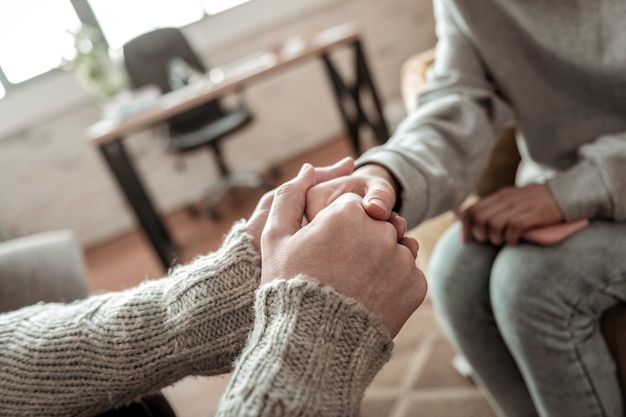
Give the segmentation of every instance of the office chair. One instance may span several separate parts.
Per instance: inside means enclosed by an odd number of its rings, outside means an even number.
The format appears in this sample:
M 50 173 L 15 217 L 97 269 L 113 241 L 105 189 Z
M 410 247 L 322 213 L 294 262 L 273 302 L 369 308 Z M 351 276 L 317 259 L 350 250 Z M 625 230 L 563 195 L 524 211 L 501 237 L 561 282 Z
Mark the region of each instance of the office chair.
M 226 109 L 218 98 L 173 117 L 166 122 L 168 130 L 168 150 L 177 153 L 192 151 L 205 146 L 212 150 L 221 176 L 220 180 L 210 188 L 206 205 L 208 213 L 214 218 L 219 217 L 217 206 L 223 196 L 230 187 L 241 185 L 257 188 L 262 187 L 269 189 L 270 185 L 257 173 L 241 173 L 233 174 L 225 162 L 221 148 L 221 143 L 226 137 L 247 125 L 253 120 L 253 115 L 240 94 L 237 107 Z M 139 36 L 123 45 L 124 62 L 131 86 L 137 88 L 152 84 L 158 86 L 164 94 L 185 85 L 188 81 L 189 73 L 206 74 L 207 70 L 181 31 L 175 28 L 162 28 Z

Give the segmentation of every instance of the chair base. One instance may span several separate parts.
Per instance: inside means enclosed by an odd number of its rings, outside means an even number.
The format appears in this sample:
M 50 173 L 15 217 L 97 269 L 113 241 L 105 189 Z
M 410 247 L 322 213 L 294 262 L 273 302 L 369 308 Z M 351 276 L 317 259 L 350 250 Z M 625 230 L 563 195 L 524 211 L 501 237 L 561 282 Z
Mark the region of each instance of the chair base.
M 211 219 L 218 220 L 221 216 L 217 208 L 227 192 L 231 189 L 237 187 L 245 187 L 261 189 L 268 191 L 275 187 L 258 173 L 250 172 L 237 172 L 231 174 L 227 177 L 223 177 L 217 182 L 210 186 L 208 191 L 205 205 L 205 209 Z

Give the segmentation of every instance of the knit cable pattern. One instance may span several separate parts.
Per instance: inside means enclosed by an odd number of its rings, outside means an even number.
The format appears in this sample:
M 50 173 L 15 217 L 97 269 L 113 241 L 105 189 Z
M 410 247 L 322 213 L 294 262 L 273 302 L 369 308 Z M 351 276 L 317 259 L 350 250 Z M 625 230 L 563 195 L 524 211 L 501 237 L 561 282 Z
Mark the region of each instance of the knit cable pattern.
M 216 417 L 275 416 L 358 416 L 364 391 L 375 375 L 390 357 L 393 345 L 389 334 L 379 318 L 365 309 L 360 303 L 339 293 L 330 287 L 321 287 L 314 281 L 300 276 L 288 281 L 280 280 L 264 285 L 258 290 L 255 306 L 255 323 L 247 345 L 238 361 L 226 392 L 220 401 Z

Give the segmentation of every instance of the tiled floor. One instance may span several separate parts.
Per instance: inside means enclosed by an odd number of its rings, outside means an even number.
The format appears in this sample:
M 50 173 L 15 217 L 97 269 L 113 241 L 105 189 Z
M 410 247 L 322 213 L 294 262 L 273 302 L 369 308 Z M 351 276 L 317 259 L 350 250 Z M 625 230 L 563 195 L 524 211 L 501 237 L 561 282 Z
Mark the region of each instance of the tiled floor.
M 395 340 L 396 344 L 392 359 L 384 367 L 367 390 L 363 405 L 362 417 L 490 417 L 495 415 L 480 392 L 470 380 L 459 375 L 450 365 L 454 353 L 437 323 L 432 307 L 428 298 L 407 323 Z M 135 285 L 144 279 L 162 276 L 163 272 L 142 236 L 136 231 L 100 247 L 89 250 L 87 256 L 92 291 L 117 290 Z M 181 261 L 185 262 L 197 254 L 215 250 L 219 245 L 222 237 L 233 221 L 248 216 L 262 192 L 247 190 L 239 190 L 223 201 L 223 219 L 218 223 L 201 216 L 194 217 L 184 209 L 167 216 L 166 223 L 179 247 Z M 228 376 L 207 378 L 188 378 L 164 390 L 179 417 L 205 417 L 213 414 L 217 402 L 228 380 Z M 347 140 L 337 138 L 322 148 L 289 162 L 280 168 L 277 179 L 280 182 L 292 177 L 304 161 L 319 165 L 331 163 L 350 153 Z M 420 241 L 419 265 L 425 269 L 434 241 L 450 221 L 445 215 L 410 232 Z

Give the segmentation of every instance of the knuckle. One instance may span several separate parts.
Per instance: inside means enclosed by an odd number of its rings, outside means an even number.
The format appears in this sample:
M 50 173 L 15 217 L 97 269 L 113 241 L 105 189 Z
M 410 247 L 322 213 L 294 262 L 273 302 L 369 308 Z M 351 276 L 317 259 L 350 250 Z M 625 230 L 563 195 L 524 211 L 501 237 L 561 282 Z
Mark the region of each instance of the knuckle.
M 275 191 L 275 198 L 279 198 L 292 192 L 296 187 L 296 185 L 290 181 L 285 183 L 284 183 L 277 187 Z
M 392 187 L 388 183 L 384 182 L 379 182 L 374 186 L 367 189 L 367 194 L 383 199 L 384 201 L 388 201 L 395 200 L 395 193 Z
M 509 226 L 509 230 L 510 229 L 512 233 L 520 233 L 525 227 L 525 223 L 523 220 L 519 219 L 514 219 L 510 222 Z
M 484 226 L 486 222 L 486 218 L 479 212 L 476 210 L 468 210 L 467 215 L 467 219 L 471 224 L 476 225 Z
M 473 222 L 481 226 L 486 228 L 491 226 L 491 221 L 485 214 L 481 213 L 477 213 L 474 217 Z
M 361 196 L 353 193 L 345 193 L 338 196 L 335 200 L 339 206 L 343 209 L 352 211 L 358 208 L 361 209 Z
M 261 239 L 260 237 L 261 242 L 269 243 L 274 242 L 278 240 L 282 237 L 282 233 L 279 228 L 277 228 L 275 224 L 268 222 L 263 229 L 261 233 Z

